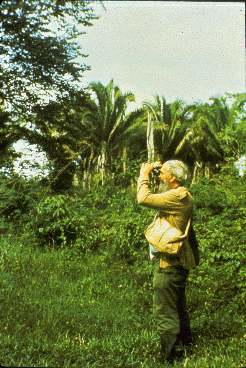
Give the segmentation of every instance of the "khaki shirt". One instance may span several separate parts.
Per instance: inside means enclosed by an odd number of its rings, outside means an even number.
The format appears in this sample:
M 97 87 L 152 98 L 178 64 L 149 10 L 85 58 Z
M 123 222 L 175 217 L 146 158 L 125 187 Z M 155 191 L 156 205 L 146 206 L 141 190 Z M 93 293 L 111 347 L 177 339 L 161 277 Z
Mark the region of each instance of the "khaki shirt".
M 138 184 L 137 195 L 138 203 L 147 207 L 160 211 L 160 215 L 166 219 L 171 225 L 179 229 L 184 233 L 189 220 L 192 216 L 193 212 L 193 198 L 186 188 L 182 186 L 176 188 L 160 194 L 152 194 L 149 188 L 150 184 L 149 175 L 145 174 L 141 174 L 138 180 Z M 189 243 L 188 238 L 186 238 L 177 256 L 170 256 L 161 252 L 160 268 L 165 268 L 169 266 L 181 266 L 188 270 L 195 268 L 196 266 L 194 255 Z

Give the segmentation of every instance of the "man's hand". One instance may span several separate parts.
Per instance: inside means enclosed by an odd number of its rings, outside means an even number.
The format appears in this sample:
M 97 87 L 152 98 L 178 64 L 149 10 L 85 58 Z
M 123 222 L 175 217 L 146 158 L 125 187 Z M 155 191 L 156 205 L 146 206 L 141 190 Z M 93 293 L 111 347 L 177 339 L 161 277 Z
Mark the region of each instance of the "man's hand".
M 149 175 L 153 169 L 154 167 L 154 163 L 143 163 L 140 170 L 140 175 L 146 174 Z
M 145 174 L 149 175 L 152 171 L 154 167 L 158 167 L 162 166 L 161 162 L 156 162 L 154 163 L 143 163 L 141 167 L 140 174 L 141 176 L 141 174 Z

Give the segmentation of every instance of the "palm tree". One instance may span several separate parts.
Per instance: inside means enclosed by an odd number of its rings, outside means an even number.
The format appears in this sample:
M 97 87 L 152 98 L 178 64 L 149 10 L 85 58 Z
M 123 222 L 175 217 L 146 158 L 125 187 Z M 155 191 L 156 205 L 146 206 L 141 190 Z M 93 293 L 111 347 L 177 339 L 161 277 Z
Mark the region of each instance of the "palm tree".
M 171 158 L 172 157 L 183 157 L 183 152 L 189 141 L 191 133 L 187 123 L 187 118 L 190 111 L 183 101 L 178 100 L 171 104 L 167 104 L 164 97 L 160 98 L 157 94 L 155 97 L 155 103 L 144 102 L 143 105 L 146 111 L 144 122 L 151 119 L 153 122 L 154 136 L 155 150 L 158 157 L 163 161 Z
M 219 137 L 219 133 L 223 127 L 233 121 L 234 113 L 228 108 L 224 100 L 213 99 L 213 104 L 201 104 L 195 103 L 192 105 L 187 105 L 182 101 L 178 100 L 171 104 L 167 104 L 164 97 L 155 96 L 155 103 L 153 104 L 146 102 L 143 104 L 146 110 L 146 114 L 144 118 L 144 124 L 147 124 L 147 115 L 152 118 L 154 130 L 155 152 L 162 161 L 172 158 L 181 159 L 189 164 L 194 171 L 194 178 L 199 168 L 203 172 L 210 176 L 210 166 L 224 160 L 224 154 Z
M 203 104 L 201 103 L 195 103 L 190 106 L 190 110 L 189 123 L 192 134 L 189 149 L 189 153 L 192 158 L 193 164 L 193 183 L 199 173 L 205 174 L 206 176 L 210 176 L 210 168 L 211 164 L 215 164 L 223 160 L 223 151 L 220 145 L 217 133 L 213 111 L 208 103 Z
M 192 134 L 189 150 L 195 162 L 194 175 L 194 180 L 197 171 L 204 172 L 205 175 L 210 176 L 211 169 L 214 170 L 215 166 L 221 162 L 224 162 L 226 157 L 234 157 L 235 160 L 240 158 L 245 151 L 246 135 L 246 131 L 244 121 L 245 112 L 244 108 L 246 101 L 246 93 L 234 95 L 226 94 L 226 97 L 216 97 L 210 98 L 211 103 L 200 104 L 196 103 L 190 106 L 190 123 Z
M 134 123 L 132 119 L 125 119 L 125 112 L 127 107 L 127 103 L 135 100 L 134 96 L 131 92 L 123 94 L 120 90 L 118 86 L 114 86 L 113 78 L 106 87 L 100 82 L 92 82 L 89 86 L 90 90 L 95 93 L 96 100 L 91 99 L 83 118 L 83 123 L 88 133 L 87 142 L 91 147 L 94 153 L 94 160 L 97 159 L 97 170 L 101 172 L 102 178 L 102 185 L 104 185 L 106 173 L 111 171 L 111 161 L 114 150 L 123 144 L 130 130 L 130 128 Z
M 246 130 L 245 123 L 245 115 L 246 93 L 234 95 L 227 94 L 227 97 L 216 98 L 212 98 L 213 103 L 211 106 L 211 108 L 214 112 L 216 122 L 216 126 L 218 129 L 218 136 L 223 147 L 226 156 L 233 157 L 237 160 L 240 158 L 245 151 L 245 142 L 246 138 L 245 134 Z M 231 108 L 229 105 L 228 98 L 231 103 Z

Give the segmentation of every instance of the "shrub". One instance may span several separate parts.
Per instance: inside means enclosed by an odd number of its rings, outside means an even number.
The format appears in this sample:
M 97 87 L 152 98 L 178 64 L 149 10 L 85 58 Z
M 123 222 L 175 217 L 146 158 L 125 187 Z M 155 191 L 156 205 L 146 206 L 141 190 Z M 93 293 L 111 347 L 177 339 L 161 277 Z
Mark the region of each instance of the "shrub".
M 32 226 L 35 230 L 36 235 L 39 240 L 39 245 L 54 245 L 58 246 L 65 245 L 70 245 L 76 238 L 79 231 L 79 219 L 76 213 L 72 209 L 75 200 L 73 197 L 66 195 L 59 194 L 57 195 L 49 196 L 44 199 L 37 207 L 37 211 L 34 223 L 32 221 Z
M 37 188 L 37 183 L 34 179 L 29 181 L 25 179 L 15 176 L 9 178 L 4 175 L 1 179 L 0 192 L 1 196 L 0 203 L 0 212 L 6 222 L 10 223 L 11 222 L 17 225 L 19 222 L 27 219 L 27 215 L 30 211 L 35 205 L 38 197 Z
M 246 276 L 245 268 L 246 264 L 245 248 L 246 240 L 246 229 L 245 194 L 242 189 L 244 187 L 243 178 L 235 177 L 225 177 L 221 182 L 221 176 L 212 178 L 214 180 L 202 180 L 191 188 L 194 196 L 195 206 L 195 227 L 200 244 L 201 262 L 198 268 L 191 272 L 189 280 L 190 284 L 189 291 L 189 300 L 191 308 L 195 313 L 197 322 L 208 334 L 216 334 L 221 337 L 230 336 L 233 334 L 241 333 L 241 326 L 245 324 Z

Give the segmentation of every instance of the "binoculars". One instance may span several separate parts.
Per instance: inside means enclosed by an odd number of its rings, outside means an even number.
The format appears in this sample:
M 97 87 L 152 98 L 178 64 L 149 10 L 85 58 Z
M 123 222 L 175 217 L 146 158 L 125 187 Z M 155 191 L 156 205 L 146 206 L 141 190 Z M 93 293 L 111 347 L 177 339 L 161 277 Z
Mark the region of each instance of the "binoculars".
M 158 167 L 154 167 L 152 171 L 153 175 L 158 176 L 160 175 L 161 167 L 162 166 Z

